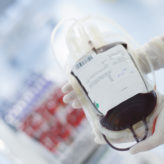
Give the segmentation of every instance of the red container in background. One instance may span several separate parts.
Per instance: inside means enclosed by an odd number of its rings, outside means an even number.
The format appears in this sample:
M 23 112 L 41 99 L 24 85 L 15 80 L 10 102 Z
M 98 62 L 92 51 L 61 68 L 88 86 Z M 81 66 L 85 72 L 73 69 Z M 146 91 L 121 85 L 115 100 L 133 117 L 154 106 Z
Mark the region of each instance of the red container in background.
M 54 152 L 59 142 L 59 141 L 55 135 L 54 137 L 51 133 L 51 131 L 45 131 L 47 132 L 43 132 L 40 137 L 39 140 L 43 146 L 44 146 L 49 150 L 52 152 Z
M 53 152 L 58 148 L 59 143 L 65 143 L 67 144 L 72 142 L 68 142 L 66 141 L 70 141 L 71 134 L 80 124 L 84 118 L 85 117 L 84 112 L 80 109 L 74 109 L 68 105 L 64 104 L 63 100 L 63 96 L 64 96 L 61 90 L 61 88 L 55 88 L 54 91 L 49 94 L 33 111 L 24 121 L 21 127 L 24 132 L 28 135 L 36 139 L 37 140 L 45 147 L 50 151 Z
M 69 113 L 68 114 L 66 119 L 67 119 L 68 124 L 69 124 L 74 127 L 76 127 L 80 124 L 83 119 L 84 119 L 85 115 L 82 109 L 71 109 L 73 110 Z

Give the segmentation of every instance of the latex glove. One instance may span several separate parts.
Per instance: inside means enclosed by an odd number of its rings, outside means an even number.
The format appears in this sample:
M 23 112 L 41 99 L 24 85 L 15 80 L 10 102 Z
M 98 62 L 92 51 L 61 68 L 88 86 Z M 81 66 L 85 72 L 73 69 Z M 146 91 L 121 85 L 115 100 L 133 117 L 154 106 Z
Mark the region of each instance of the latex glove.
M 73 108 L 82 108 L 82 107 L 79 100 L 78 99 L 75 92 L 74 91 L 71 85 L 72 84 L 66 83 L 62 88 L 63 93 L 65 93 L 65 97 L 64 95 L 63 100 L 65 103 L 71 103 Z
M 149 67 L 146 59 L 146 55 L 149 58 L 152 64 L 154 69 L 157 70 L 161 68 L 164 68 L 164 36 L 160 37 L 153 38 L 150 42 L 149 42 L 141 47 L 140 47 L 134 52 L 138 58 L 138 59 L 140 63 L 143 67 L 143 70 L 145 70 L 145 72 L 149 72 Z
M 155 131 L 154 131 L 153 135 L 152 135 L 145 140 L 141 142 L 138 143 L 130 149 L 130 153 L 133 154 L 150 150 L 162 144 L 164 144 L 164 127 L 163 129 L 164 121 L 164 97 L 163 95 L 159 98 L 161 99 L 159 104 L 158 105 L 156 110 L 158 111 L 156 112 L 160 112 L 156 115 L 158 115 L 155 127 Z
M 155 128 L 155 131 L 153 135 L 149 137 L 145 140 L 137 144 L 133 147 L 130 150 L 131 153 L 134 154 L 141 152 L 150 150 L 162 144 L 164 144 L 164 127 L 163 129 L 164 121 L 164 96 L 161 96 L 161 102 L 158 104 L 157 109 L 159 113 L 158 116 Z M 138 51 L 139 54 L 137 55 L 141 55 L 144 57 L 145 52 L 149 55 L 155 69 L 158 69 L 164 67 L 164 37 L 160 37 L 162 38 L 155 38 L 144 47 Z

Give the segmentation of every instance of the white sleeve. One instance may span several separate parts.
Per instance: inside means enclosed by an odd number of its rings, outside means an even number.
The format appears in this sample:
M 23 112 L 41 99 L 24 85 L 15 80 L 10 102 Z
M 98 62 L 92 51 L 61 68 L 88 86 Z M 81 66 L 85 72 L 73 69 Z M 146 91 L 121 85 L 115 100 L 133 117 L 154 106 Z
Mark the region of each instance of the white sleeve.
M 138 59 L 141 64 L 141 65 L 145 71 L 145 72 L 149 72 L 149 69 L 148 64 L 146 59 L 146 55 L 148 57 L 152 64 L 155 70 L 162 68 L 164 68 L 164 36 L 162 37 L 158 37 L 154 38 L 149 42 L 141 47 L 135 51 L 135 53 Z

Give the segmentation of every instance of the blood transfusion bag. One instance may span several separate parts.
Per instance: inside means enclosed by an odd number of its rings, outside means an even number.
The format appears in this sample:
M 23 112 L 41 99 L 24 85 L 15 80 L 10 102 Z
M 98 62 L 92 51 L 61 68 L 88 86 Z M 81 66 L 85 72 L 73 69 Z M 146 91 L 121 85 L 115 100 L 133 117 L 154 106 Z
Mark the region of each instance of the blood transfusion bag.
M 122 151 L 129 150 L 135 142 L 139 142 L 147 138 L 151 133 L 153 124 L 155 107 L 157 102 L 157 98 L 155 88 L 155 79 L 152 66 L 149 60 L 146 56 L 142 59 L 134 53 L 134 49 L 137 48 L 137 44 L 131 38 L 118 24 L 111 20 L 104 18 L 90 16 L 80 19 L 72 19 L 61 21 L 53 31 L 51 41 L 53 50 L 56 58 L 66 74 L 81 104 L 96 137 L 96 141 L 99 143 L 107 143 L 114 149 Z

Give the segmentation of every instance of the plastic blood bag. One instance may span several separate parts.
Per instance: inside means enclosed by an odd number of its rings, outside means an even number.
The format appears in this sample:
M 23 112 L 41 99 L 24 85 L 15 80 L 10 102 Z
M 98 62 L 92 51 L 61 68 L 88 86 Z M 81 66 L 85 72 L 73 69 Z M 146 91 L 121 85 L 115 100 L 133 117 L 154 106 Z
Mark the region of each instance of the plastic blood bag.
M 120 26 L 113 21 L 105 18 L 93 17 L 86 17 L 81 19 L 71 19 L 63 21 L 57 25 L 52 34 L 51 42 L 56 58 L 68 77 L 68 79 L 76 93 L 86 115 L 96 136 L 96 141 L 100 143 L 106 142 L 114 149 L 122 151 L 128 150 L 135 144 L 132 142 L 139 142 L 147 138 L 151 133 L 155 116 L 155 108 L 157 101 L 154 72 L 151 64 L 148 58 L 142 59 L 134 53 L 134 49 L 137 48 L 137 44 L 131 38 Z M 126 145 L 128 147 L 122 147 Z

